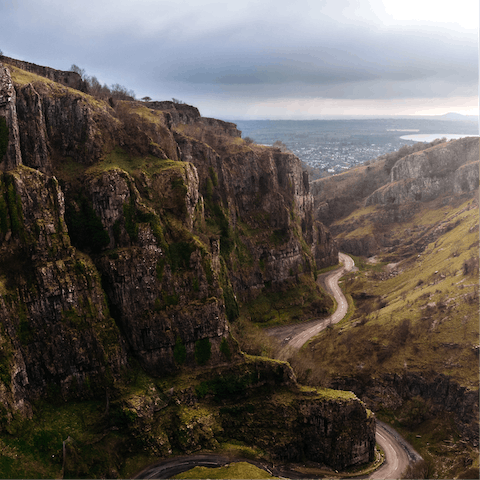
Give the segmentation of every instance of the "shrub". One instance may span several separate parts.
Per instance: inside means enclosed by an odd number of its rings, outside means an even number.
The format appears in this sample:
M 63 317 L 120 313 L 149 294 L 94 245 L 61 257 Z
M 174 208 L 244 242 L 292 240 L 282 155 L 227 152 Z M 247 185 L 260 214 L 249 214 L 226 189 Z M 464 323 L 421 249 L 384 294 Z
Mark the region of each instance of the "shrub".
M 22 226 L 23 220 L 22 210 L 20 197 L 16 193 L 13 183 L 9 183 L 7 189 L 7 200 L 8 208 L 10 215 L 10 219 L 12 234 L 16 234 L 20 232 Z
M 1 162 L 3 158 L 7 151 L 8 144 L 9 140 L 9 130 L 8 126 L 4 117 L 0 117 L 0 160 Z
M 463 272 L 465 276 L 471 275 L 478 274 L 479 268 L 479 258 L 475 256 L 471 256 L 470 258 L 465 260 L 463 264 Z
M 17 332 L 18 338 L 21 344 L 26 346 L 33 342 L 34 337 L 34 333 L 32 328 L 30 324 L 26 318 L 21 318 Z
M 409 465 L 407 469 L 404 474 L 403 478 L 408 479 L 413 479 L 428 478 L 428 466 L 424 460 L 421 460 Z M 478 468 L 476 471 L 476 476 L 469 477 L 467 476 L 462 476 L 458 478 L 478 478 Z
M 174 359 L 177 364 L 181 365 L 185 362 L 186 358 L 186 348 L 180 337 L 177 337 L 173 351 Z
M 136 241 L 138 238 L 138 225 L 136 222 L 136 210 L 133 201 L 130 202 L 123 205 L 123 210 L 125 222 L 125 228 L 129 236 L 132 241 Z
M 178 270 L 185 270 L 189 268 L 190 264 L 190 257 L 194 250 L 195 250 L 195 246 L 189 243 L 181 241 L 177 243 L 171 243 L 169 246 L 169 253 L 171 264 L 172 271 L 174 272 Z
M 4 234 L 8 233 L 8 211 L 7 204 L 3 196 L 0 196 L 0 232 Z
M 110 239 L 108 234 L 104 228 L 101 220 L 91 205 L 85 197 L 78 197 L 77 202 L 78 210 L 73 202 L 69 202 L 66 207 L 65 219 L 67 224 L 71 240 L 74 245 L 81 250 L 86 250 L 94 253 L 98 253 L 109 245 Z
M 11 382 L 10 363 L 11 358 L 11 354 L 6 354 L 2 351 L 0 354 L 0 381 L 6 385 L 7 386 L 9 386 Z
M 226 359 L 230 361 L 232 357 L 232 353 L 231 352 L 230 347 L 226 338 L 223 338 L 220 345 L 220 350 L 222 354 L 226 357 Z
M 218 186 L 218 176 L 214 168 L 210 166 L 209 169 L 209 173 L 212 183 L 214 187 Z
M 209 338 L 204 338 L 199 340 L 195 344 L 195 359 L 198 365 L 205 365 L 209 360 L 211 356 L 211 344 Z

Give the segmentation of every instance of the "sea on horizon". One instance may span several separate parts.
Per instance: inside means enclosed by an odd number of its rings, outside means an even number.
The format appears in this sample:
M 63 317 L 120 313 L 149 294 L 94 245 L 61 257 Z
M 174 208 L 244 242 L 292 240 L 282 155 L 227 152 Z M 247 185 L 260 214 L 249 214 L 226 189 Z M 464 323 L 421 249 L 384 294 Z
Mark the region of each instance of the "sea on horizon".
M 242 133 L 242 138 L 248 137 L 258 144 L 270 145 L 279 140 L 308 166 L 321 170 L 327 174 L 338 173 L 388 153 L 399 150 L 403 145 L 412 145 L 418 142 L 428 142 L 438 138 L 452 139 L 467 136 L 478 136 L 478 127 L 475 122 L 469 121 L 436 120 L 412 118 L 386 118 L 380 119 L 316 120 L 239 120 L 234 122 Z

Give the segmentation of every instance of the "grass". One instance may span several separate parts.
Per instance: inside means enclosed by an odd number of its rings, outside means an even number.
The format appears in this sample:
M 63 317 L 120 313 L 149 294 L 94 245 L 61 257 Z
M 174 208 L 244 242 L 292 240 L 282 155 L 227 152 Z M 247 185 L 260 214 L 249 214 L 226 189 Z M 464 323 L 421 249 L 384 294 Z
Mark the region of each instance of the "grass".
M 18 85 L 37 84 L 41 83 L 49 87 L 54 95 L 59 96 L 67 94 L 82 98 L 87 103 L 106 110 L 108 108 L 106 103 L 78 90 L 60 84 L 47 78 L 21 69 L 10 64 L 6 63 L 10 71 L 13 82 Z
M 163 125 L 163 115 L 157 111 L 149 108 L 143 105 L 139 105 L 132 109 L 132 113 L 135 113 L 144 119 L 151 123 Z
M 332 400 L 336 401 L 343 400 L 358 400 L 355 394 L 349 391 L 345 391 L 326 388 L 319 388 L 307 386 L 304 385 L 300 387 L 300 391 L 306 393 L 312 393 L 323 399 L 328 401 Z
M 336 377 L 378 378 L 385 374 L 414 372 L 426 378 L 441 373 L 471 391 L 478 391 L 478 354 L 474 351 L 479 339 L 478 305 L 478 205 L 475 199 L 445 205 L 441 199 L 423 205 L 409 221 L 389 226 L 391 238 L 399 241 L 399 249 L 407 245 L 403 255 L 396 258 L 393 253 L 377 256 L 377 263 L 371 264 L 362 258 L 354 257 L 358 270 L 344 277 L 344 290 L 354 298 L 355 310 L 351 317 L 322 332 L 302 351 L 303 357 L 312 357 L 310 370 L 323 372 L 323 384 Z M 379 417 L 391 424 L 425 457 L 429 478 L 454 478 L 463 473 L 471 476 L 473 467 L 478 469 L 478 450 L 460 438 L 451 413 L 430 419 L 428 402 L 418 398 L 404 402 L 400 411 L 377 412 Z M 355 236 L 363 227 L 356 228 L 352 222 L 350 235 Z M 356 212 L 349 218 L 356 218 Z
M 475 275 L 465 276 L 463 270 L 465 262 L 477 256 L 478 234 L 478 210 L 466 208 L 470 201 L 448 212 L 442 208 L 440 214 L 421 212 L 415 217 L 417 222 L 439 218 L 444 222 L 451 222 L 452 228 L 441 235 L 436 241 L 426 245 L 423 253 L 400 261 L 395 267 L 397 274 L 389 275 L 384 264 L 372 266 L 363 263 L 361 272 L 353 275 L 346 283 L 347 291 L 356 296 L 364 292 L 382 301 L 384 306 L 365 315 L 360 312 L 352 317 L 350 321 L 333 327 L 334 336 L 327 332 L 320 335 L 311 347 L 322 351 L 322 364 L 327 365 L 331 359 L 330 372 L 347 375 L 360 369 L 370 368 L 378 374 L 382 372 L 402 372 L 405 368 L 421 371 L 430 369 L 451 376 L 461 384 L 474 388 L 478 388 L 478 362 L 471 348 L 478 343 L 478 325 L 476 313 L 478 308 L 478 281 Z M 402 328 L 407 330 L 405 343 L 393 348 L 394 340 Z M 357 358 L 356 366 L 342 360 L 344 356 Z M 405 229 L 398 227 L 397 233 Z
M 462 384 L 474 387 L 478 386 L 478 374 L 474 366 L 475 358 L 471 350 L 478 337 L 478 328 L 475 312 L 478 304 L 476 277 L 463 275 L 463 264 L 476 254 L 477 234 L 475 228 L 477 221 L 476 209 L 464 210 L 464 204 L 449 215 L 457 222 L 455 227 L 427 246 L 424 253 L 415 258 L 409 258 L 399 263 L 396 267 L 398 274 L 391 276 L 368 267 L 355 276 L 355 280 L 347 281 L 347 287 L 353 295 L 365 291 L 377 298 L 381 298 L 385 306 L 363 317 L 364 324 L 358 329 L 359 316 L 353 316 L 349 326 L 338 325 L 333 329 L 341 334 L 330 347 L 327 333 L 323 335 L 325 341 L 319 341 L 318 348 L 322 348 L 324 355 L 338 357 L 340 352 L 348 355 L 359 354 L 359 362 L 381 371 L 401 371 L 406 367 L 421 370 L 430 368 L 454 377 Z M 378 366 L 373 354 L 391 345 L 391 337 L 408 320 L 408 340 Z M 448 349 L 452 344 L 456 346 L 450 355 Z M 353 345 L 353 333 L 357 341 Z M 445 356 L 455 358 L 451 361 Z
M 175 168 L 185 168 L 185 162 L 170 160 L 165 160 L 149 155 L 143 157 L 139 156 L 133 156 L 120 147 L 115 147 L 111 152 L 105 155 L 104 159 L 95 165 L 87 169 L 85 173 L 92 175 L 97 175 L 110 170 L 117 169 L 123 170 L 133 175 L 144 171 L 149 177 L 166 169 Z
M 203 467 L 196 467 L 171 478 L 182 479 L 223 479 L 227 478 L 232 479 L 255 479 L 276 478 L 278 477 L 274 477 L 264 470 L 257 467 L 247 462 L 239 462 L 215 468 Z
M 57 478 L 61 474 L 63 458 L 62 451 L 62 442 L 69 437 L 75 440 L 78 445 L 86 445 L 97 438 L 96 434 L 88 431 L 88 426 L 93 424 L 101 417 L 104 407 L 101 402 L 80 402 L 62 406 L 46 402 L 37 403 L 35 408 L 36 422 L 20 419 L 15 420 L 0 434 L 0 443 L 3 447 L 0 459 L 0 477 L 5 478 Z M 90 475 L 95 475 L 95 469 L 92 468 Z M 85 456 L 91 455 L 93 453 L 85 451 Z M 86 463 L 89 459 L 85 458 Z
M 333 307 L 333 303 L 332 299 L 319 289 L 313 278 L 309 275 L 306 274 L 298 276 L 298 281 L 293 282 L 287 287 L 280 290 L 266 286 L 258 297 L 252 301 L 244 304 L 240 309 L 240 316 L 249 319 L 263 327 L 268 327 L 288 324 L 293 322 L 298 323 L 323 316 L 327 316 L 331 311 Z

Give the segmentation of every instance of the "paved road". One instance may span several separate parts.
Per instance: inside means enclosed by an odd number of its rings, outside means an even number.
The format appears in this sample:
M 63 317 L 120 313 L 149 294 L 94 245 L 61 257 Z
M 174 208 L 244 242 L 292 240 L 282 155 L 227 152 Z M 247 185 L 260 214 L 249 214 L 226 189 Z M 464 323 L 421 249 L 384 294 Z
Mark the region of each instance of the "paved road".
M 334 297 L 338 305 L 333 315 L 327 318 L 300 324 L 283 327 L 276 327 L 269 329 L 267 333 L 282 341 L 283 347 L 277 356 L 281 359 L 288 358 L 288 354 L 291 349 L 299 349 L 312 337 L 316 335 L 328 326 L 339 322 L 344 318 L 348 310 L 348 303 L 338 284 L 339 279 L 346 273 L 352 270 L 354 266 L 353 258 L 339 252 L 339 260 L 344 266 L 328 274 L 325 279 L 325 286 Z M 423 459 L 397 432 L 387 425 L 377 420 L 376 425 L 376 440 L 385 453 L 386 460 L 383 465 L 368 477 L 372 479 L 399 479 L 410 463 Z
M 300 324 L 269 328 L 266 333 L 279 339 L 284 347 L 277 356 L 282 359 L 287 357 L 290 348 L 299 349 L 311 338 L 326 328 L 330 325 L 337 323 L 344 318 L 348 310 L 348 303 L 341 289 L 338 284 L 339 279 L 354 268 L 354 262 L 352 258 L 342 253 L 339 253 L 339 259 L 343 266 L 337 270 L 330 272 L 325 279 L 325 286 L 334 297 L 337 303 L 337 309 L 330 317 L 318 319 Z
M 422 460 L 422 457 L 415 451 L 411 445 L 398 434 L 395 430 L 377 419 L 376 424 L 376 440 L 385 453 L 386 460 L 381 467 L 371 474 L 368 478 L 373 479 L 396 479 L 401 478 L 401 475 L 411 463 Z
M 222 466 L 229 463 L 229 459 L 223 456 L 209 455 L 189 455 L 191 456 L 179 457 L 170 460 L 164 461 L 151 465 L 135 476 L 136 479 L 167 479 L 198 466 L 204 466 L 212 468 Z

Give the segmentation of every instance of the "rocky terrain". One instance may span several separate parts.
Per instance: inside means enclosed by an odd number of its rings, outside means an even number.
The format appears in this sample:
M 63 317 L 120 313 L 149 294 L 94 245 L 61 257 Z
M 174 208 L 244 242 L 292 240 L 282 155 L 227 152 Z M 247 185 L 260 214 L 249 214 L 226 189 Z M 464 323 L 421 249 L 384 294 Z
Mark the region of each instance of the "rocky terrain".
M 0 462 L 3 476 L 35 473 L 51 477 L 59 469 L 73 476 L 105 476 L 132 475 L 134 466 L 126 461 L 141 452 L 152 457 L 215 447 L 234 438 L 268 452 L 274 458 L 291 461 L 306 458 L 340 468 L 373 460 L 374 419 L 353 394 L 327 394 L 315 389 L 304 392 L 297 384 L 289 366 L 246 359 L 229 331 L 243 303 L 253 300 L 267 287 L 271 290 L 290 288 L 338 261 L 338 247 L 327 228 L 314 219 L 314 201 L 306 174 L 295 156 L 276 149 L 245 144 L 234 124 L 201 117 L 196 108 L 172 102 L 103 101 L 90 96 L 78 76 L 3 57 L 0 66 L 0 377 L 3 445 L 10 445 Z M 58 425 L 64 411 L 73 417 L 80 401 L 104 410 L 104 416 L 94 412 L 75 431 Z M 283 414 L 272 413 L 280 441 L 270 442 L 271 425 L 264 416 L 268 405 L 260 400 L 266 387 Z M 320 310 L 332 301 L 316 285 L 311 292 Z M 221 403 L 226 409 L 209 431 L 206 425 Z M 56 416 L 47 421 L 45 399 L 59 407 Z M 182 375 L 192 375 L 189 388 L 177 386 Z M 221 390 L 215 378 L 230 378 Z M 111 448 L 124 451 L 122 457 L 107 453 Z M 143 378 L 143 395 L 138 394 L 138 378 Z M 245 401 L 259 403 L 254 412 Z M 63 465 L 46 459 L 61 459 L 63 442 Z M 22 468 L 12 458 L 22 458 Z M 234 408 L 245 409 L 241 417 Z
M 398 239 L 393 239 L 389 232 L 390 225 L 410 221 L 421 209 L 421 205 L 440 199 L 444 205 L 455 202 L 462 198 L 470 198 L 478 188 L 479 176 L 479 145 L 478 138 L 469 137 L 437 144 L 427 149 L 402 156 L 397 153 L 393 163 L 388 159 L 381 157 L 367 166 L 361 166 L 343 174 L 313 182 L 312 191 L 315 201 L 316 219 L 327 225 L 339 244 L 340 250 L 356 255 L 369 257 L 386 248 L 395 251 L 403 248 Z M 430 226 L 426 226 L 417 232 L 420 243 L 431 237 L 425 233 Z

